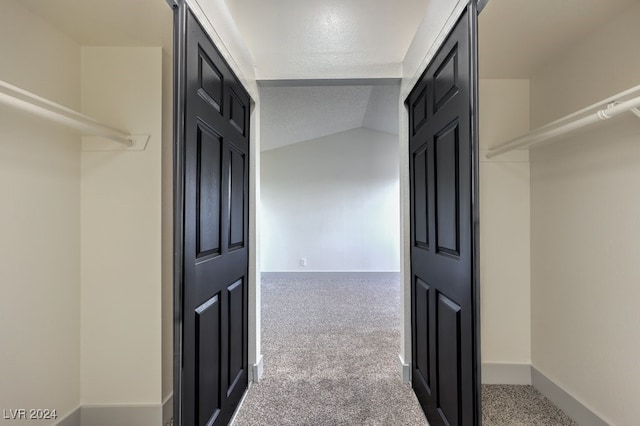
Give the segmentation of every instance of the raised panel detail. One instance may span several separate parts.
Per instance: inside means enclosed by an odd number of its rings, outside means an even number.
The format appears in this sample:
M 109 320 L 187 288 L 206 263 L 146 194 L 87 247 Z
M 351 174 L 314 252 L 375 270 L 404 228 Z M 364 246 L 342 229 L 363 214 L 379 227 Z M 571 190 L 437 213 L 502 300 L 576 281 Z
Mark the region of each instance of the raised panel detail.
M 437 70 L 434 75 L 434 114 L 445 104 L 455 96 L 459 92 L 458 83 L 458 48 L 457 43 L 450 52 Z
M 215 108 L 218 112 L 222 113 L 223 85 L 223 76 L 204 51 L 200 47 L 199 51 L 198 64 L 198 71 L 199 85 L 198 94 Z
M 416 370 L 428 393 L 430 393 L 431 384 L 430 381 L 430 351 L 429 344 L 430 340 L 429 323 L 430 286 L 418 277 L 416 277 L 414 287 L 414 300 L 416 305 L 414 310 L 415 322 Z
M 220 254 L 221 218 L 221 195 L 222 167 L 221 163 L 222 155 L 222 138 L 214 132 L 200 124 L 198 126 L 197 161 L 197 172 L 196 211 L 197 217 L 196 244 L 197 258 L 212 255 Z
M 427 120 L 427 95 L 426 97 L 427 88 L 425 87 L 413 104 L 412 112 L 413 130 L 414 135 L 420 130 Z
M 227 288 L 229 308 L 228 309 L 229 316 L 228 320 L 229 334 L 229 354 L 229 368 L 228 375 L 229 381 L 227 389 L 227 396 L 232 393 L 243 372 L 243 358 L 245 351 L 243 344 L 244 340 L 243 335 L 245 314 L 243 301 L 245 288 L 243 279 L 239 279 Z
M 231 91 L 230 102 L 230 122 L 244 137 L 245 133 L 246 106 L 233 91 Z
M 230 163 L 229 167 L 230 189 L 230 202 L 229 206 L 230 212 L 229 237 L 229 249 L 231 250 L 244 247 L 244 241 L 245 237 L 244 232 L 244 212 L 245 208 L 244 203 L 245 175 L 245 170 L 246 166 L 245 161 L 246 156 L 242 152 L 232 145 L 230 146 Z
M 436 339 L 438 359 L 437 371 L 438 377 L 436 381 L 438 386 L 437 401 L 438 412 L 447 425 L 459 425 L 462 418 L 461 405 L 462 398 L 460 377 L 461 347 L 461 329 L 460 306 L 441 293 L 438 293 L 437 312 L 437 335 Z
M 213 424 L 221 409 L 221 397 L 219 388 L 221 369 L 220 355 L 219 351 L 220 345 L 220 308 L 219 297 L 216 295 L 195 309 L 196 343 L 196 358 L 195 362 L 196 378 L 196 396 L 195 400 L 196 406 L 196 417 L 198 425 L 209 425 Z
M 414 155 L 413 170 L 414 210 L 414 236 L 415 246 L 426 249 L 429 247 L 428 222 L 429 218 L 428 209 L 428 151 L 426 143 L 423 148 L 419 149 Z
M 436 180 L 435 184 L 436 196 L 436 238 L 437 252 L 445 253 L 455 256 L 459 256 L 459 228 L 460 222 L 459 215 L 459 175 L 458 171 L 459 165 L 458 153 L 459 147 L 459 130 L 457 120 L 449 125 L 436 135 L 434 147 L 435 153 L 435 174 Z

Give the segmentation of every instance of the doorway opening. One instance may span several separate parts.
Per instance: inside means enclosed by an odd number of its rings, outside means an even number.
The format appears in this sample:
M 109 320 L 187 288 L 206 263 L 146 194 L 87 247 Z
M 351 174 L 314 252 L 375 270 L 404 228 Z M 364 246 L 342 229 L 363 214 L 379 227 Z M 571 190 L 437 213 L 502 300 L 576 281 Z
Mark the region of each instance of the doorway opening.
M 398 112 L 399 83 L 384 81 L 365 84 L 339 83 L 321 85 L 261 86 L 261 269 L 262 273 L 289 272 L 398 272 L 400 263 Z
M 252 386 L 236 420 L 236 424 L 250 424 L 257 418 L 268 424 L 330 422 L 359 424 L 386 419 L 404 424 L 420 424 L 424 418 L 410 388 L 398 380 L 397 353 L 400 336 L 400 188 L 398 123 L 400 81 L 388 80 L 354 81 L 271 83 L 261 85 L 260 236 L 261 262 L 263 381 Z M 389 409 L 389 398 L 397 402 Z
M 637 381 L 639 374 L 629 374 L 639 351 L 624 324 L 634 323 L 635 301 L 625 296 L 634 291 L 638 276 L 633 254 L 638 246 L 633 231 L 639 205 L 631 186 L 638 184 L 638 171 L 637 118 L 630 112 L 565 134 L 548 132 L 590 114 L 595 116 L 612 101 L 624 102 L 640 90 L 638 75 L 640 63 L 632 41 L 640 35 L 637 24 L 640 17 L 640 3 L 627 0 L 580 0 L 578 9 L 570 2 L 490 0 L 479 17 L 480 161 L 482 306 L 482 340 L 484 425 L 512 423 L 527 424 L 632 424 L 639 410 L 618 408 L 635 406 L 630 385 Z M 540 393 L 565 412 L 544 419 Z M 497 151 L 501 145 L 517 149 Z

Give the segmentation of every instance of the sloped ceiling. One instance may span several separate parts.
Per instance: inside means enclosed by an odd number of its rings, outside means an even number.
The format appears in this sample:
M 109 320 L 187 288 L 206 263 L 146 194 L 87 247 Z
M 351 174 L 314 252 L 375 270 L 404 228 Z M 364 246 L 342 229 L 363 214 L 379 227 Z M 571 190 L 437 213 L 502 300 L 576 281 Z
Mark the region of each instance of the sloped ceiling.
M 261 105 L 261 150 L 265 151 L 283 146 L 305 141 L 357 128 L 365 127 L 374 130 L 394 134 L 398 134 L 398 111 L 399 85 L 373 85 L 345 86 L 326 85 L 322 86 L 271 86 L 261 87 L 260 93 Z
M 527 78 L 540 67 L 546 64 L 574 44 L 582 37 L 638 0 L 490 0 L 479 18 L 479 69 L 481 78 Z
M 173 13 L 165 0 L 19 0 L 33 13 L 39 16 L 70 37 L 80 45 L 89 46 L 162 46 L 168 49 L 172 47 Z

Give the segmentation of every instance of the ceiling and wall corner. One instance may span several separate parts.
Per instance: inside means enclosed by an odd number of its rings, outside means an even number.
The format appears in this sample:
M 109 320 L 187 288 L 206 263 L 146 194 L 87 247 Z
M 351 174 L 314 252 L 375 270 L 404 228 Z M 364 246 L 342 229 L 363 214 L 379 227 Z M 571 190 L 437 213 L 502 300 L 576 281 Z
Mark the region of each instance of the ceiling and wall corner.
M 552 1 L 504 0 L 490 0 L 480 16 L 479 31 L 479 60 L 480 78 L 528 78 L 540 67 L 546 64 L 555 57 L 569 49 L 590 33 L 601 23 L 619 14 L 624 8 L 638 0 L 574 0 Z
M 163 48 L 171 48 L 173 42 L 172 33 L 173 22 L 169 7 L 165 2 L 158 0 L 131 1 L 127 0 L 111 0 L 107 1 L 99 0 L 57 0 L 53 1 L 31 0 L 21 0 L 22 4 L 31 11 L 68 35 L 82 46 L 158 46 L 160 42 Z
M 331 85 L 261 86 L 262 115 L 261 146 L 264 151 L 358 128 L 365 128 L 395 135 L 398 135 L 398 122 L 397 101 L 399 94 L 399 84 L 388 85 L 357 85 L 353 86 Z
M 427 0 L 388 1 L 384 0 L 354 0 L 347 2 L 340 0 L 306 1 L 289 0 L 225 0 L 255 60 L 256 66 L 256 77 L 261 80 L 304 79 L 329 78 L 336 79 L 369 77 L 373 78 L 390 77 L 397 78 L 401 76 L 401 63 L 426 9 Z

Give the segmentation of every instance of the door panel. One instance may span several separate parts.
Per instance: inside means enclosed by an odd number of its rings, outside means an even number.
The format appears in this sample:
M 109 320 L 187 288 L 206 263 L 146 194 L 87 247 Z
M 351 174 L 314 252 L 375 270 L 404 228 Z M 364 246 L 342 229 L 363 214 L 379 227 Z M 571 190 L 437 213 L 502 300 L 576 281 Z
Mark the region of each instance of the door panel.
M 475 28 L 476 12 L 472 1 L 405 102 L 409 110 L 411 207 L 412 339 L 413 354 L 412 385 L 431 425 L 475 425 L 480 423 L 478 306 L 477 301 L 477 253 L 475 237 L 477 226 L 477 166 L 476 117 Z
M 424 249 L 428 249 L 429 245 L 428 212 L 429 212 L 428 205 L 428 165 L 427 163 L 429 155 L 426 144 L 417 150 L 413 155 L 413 170 L 415 183 L 413 193 L 413 197 L 416 211 L 425 213 L 424 220 L 414 221 L 414 235 L 415 245 Z
M 442 252 L 455 256 L 459 256 L 459 205 L 460 195 L 458 178 L 459 174 L 458 160 L 459 148 L 458 124 L 456 120 L 434 137 L 435 169 L 436 218 L 437 252 Z
M 184 91 L 183 103 L 176 104 L 184 109 L 184 120 L 178 138 L 176 157 L 181 160 L 176 164 L 176 194 L 183 194 L 177 216 L 181 217 L 182 240 L 175 243 L 181 254 L 181 285 L 178 289 L 181 329 L 178 397 L 180 406 L 178 417 L 181 425 L 227 425 L 247 387 L 248 321 L 247 300 L 248 249 L 245 239 L 248 234 L 248 220 L 249 96 L 186 5 L 182 2 L 179 13 L 184 34 L 178 41 L 183 57 L 184 81 L 179 82 Z
M 213 131 L 198 123 L 197 135 L 198 141 L 197 153 L 198 169 L 197 175 L 199 196 L 196 200 L 198 204 L 197 210 L 198 214 L 197 227 L 197 259 L 207 255 L 220 255 L 220 234 L 222 199 L 221 183 L 222 179 L 222 138 Z
M 421 385 L 429 395 L 431 393 L 430 372 L 430 365 L 429 312 L 431 290 L 428 284 L 416 277 L 413 292 L 415 295 L 415 316 L 414 325 L 416 334 L 425 337 L 415 342 L 415 356 L 414 361 L 415 365 L 414 374 L 414 380 L 419 380 Z
M 196 352 L 195 369 L 198 398 L 196 412 L 197 424 L 207 424 L 211 421 L 215 421 L 221 409 L 221 401 L 218 383 L 221 375 L 221 366 L 217 343 L 220 339 L 220 314 L 219 297 L 216 295 L 196 309 Z
M 244 247 L 244 225 L 245 219 L 244 215 L 245 207 L 245 202 L 244 189 L 246 185 L 245 179 L 246 169 L 246 161 L 245 154 L 238 148 L 231 144 L 229 152 L 230 160 L 229 170 L 230 186 L 230 215 L 229 238 L 229 249 L 231 250 Z
M 460 424 L 462 407 L 461 403 L 462 395 L 460 380 L 461 345 L 460 338 L 461 332 L 460 315 L 461 307 L 441 293 L 438 295 L 437 316 L 437 336 L 436 340 L 438 349 L 437 360 L 437 375 L 438 379 L 437 404 L 441 417 L 450 425 Z

